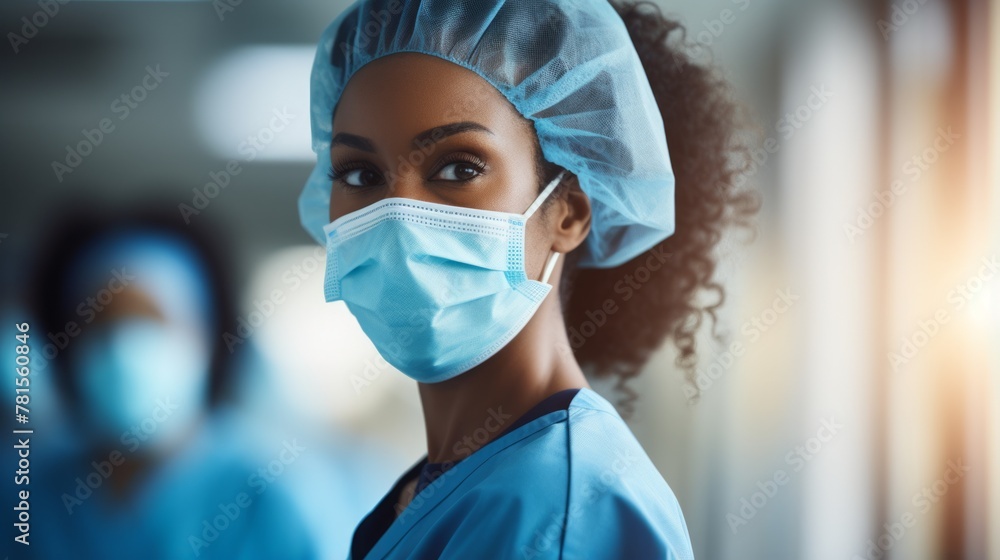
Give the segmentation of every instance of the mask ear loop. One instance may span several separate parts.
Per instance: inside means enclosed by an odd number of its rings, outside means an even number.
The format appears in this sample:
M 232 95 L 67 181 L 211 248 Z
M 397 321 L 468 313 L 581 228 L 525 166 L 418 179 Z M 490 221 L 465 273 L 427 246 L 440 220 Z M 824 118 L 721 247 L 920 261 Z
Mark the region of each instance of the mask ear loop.
M 556 188 L 565 175 L 566 171 L 561 171 L 545 188 L 528 208 L 524 214 L 525 223 Z M 552 252 L 546 263 L 541 281 L 543 283 L 547 283 L 554 269 L 560 253 L 556 252 Z
M 543 274 L 541 281 L 543 283 L 547 283 L 554 269 L 560 255 L 560 253 L 553 251 L 547 261 Z
M 523 215 L 526 222 L 541 205 L 545 200 L 556 188 L 566 172 L 562 170 L 545 188 L 536 198 Z

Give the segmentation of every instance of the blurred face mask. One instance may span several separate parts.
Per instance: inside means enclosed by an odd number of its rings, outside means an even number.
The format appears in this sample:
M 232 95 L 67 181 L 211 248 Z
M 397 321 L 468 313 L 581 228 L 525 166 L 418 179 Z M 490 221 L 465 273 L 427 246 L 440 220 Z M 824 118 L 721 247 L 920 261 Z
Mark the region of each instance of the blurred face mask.
M 81 406 L 88 429 L 97 440 L 119 442 L 130 447 L 158 449 L 171 445 L 184 435 L 203 410 L 207 389 L 209 356 L 205 343 L 180 327 L 142 318 L 124 320 L 96 328 L 89 338 L 81 341 L 77 361 Z
M 325 280 L 325 301 L 344 301 L 378 351 L 390 364 L 419 382 L 432 383 L 448 380 L 480 364 L 505 346 L 528 322 L 552 287 L 547 283 L 559 253 L 551 253 L 540 281 L 526 278 L 524 250 L 526 222 L 559 183 L 565 173 L 560 173 L 539 195 L 523 215 L 451 206 L 400 198 L 388 198 L 337 219 L 324 228 L 328 256 Z

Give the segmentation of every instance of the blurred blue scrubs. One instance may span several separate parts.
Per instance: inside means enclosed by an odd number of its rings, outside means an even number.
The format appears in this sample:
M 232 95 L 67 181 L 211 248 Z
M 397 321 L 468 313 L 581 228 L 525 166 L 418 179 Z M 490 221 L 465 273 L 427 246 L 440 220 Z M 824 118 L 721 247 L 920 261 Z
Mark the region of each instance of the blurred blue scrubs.
M 204 429 L 179 451 L 137 475 L 123 493 L 113 485 L 135 458 L 122 449 L 125 461 L 117 465 L 107 456 L 96 456 L 86 448 L 68 449 L 37 458 L 38 474 L 31 479 L 33 520 L 30 547 L 26 547 L 27 558 L 62 559 L 271 559 L 275 558 L 306 559 L 317 558 L 296 507 L 266 471 L 267 462 L 225 444 L 227 428 L 216 423 Z

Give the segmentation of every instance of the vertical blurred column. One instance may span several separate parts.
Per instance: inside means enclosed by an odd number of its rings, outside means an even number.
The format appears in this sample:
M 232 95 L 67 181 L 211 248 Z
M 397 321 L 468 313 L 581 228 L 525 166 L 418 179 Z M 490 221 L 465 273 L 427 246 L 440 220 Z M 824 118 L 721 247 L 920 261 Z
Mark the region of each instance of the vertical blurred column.
M 985 435 L 988 447 L 986 451 L 988 468 L 987 488 L 983 493 L 987 500 L 986 515 L 986 525 L 988 556 L 991 560 L 1000 560 L 1000 342 L 1000 294 L 997 290 L 989 316 L 993 318 L 989 334 L 993 349 L 989 383 L 984 395 L 989 403 L 989 419 L 985 426 Z M 988 13 L 984 20 L 988 22 L 987 37 L 988 44 L 987 67 L 987 119 L 988 125 L 986 151 L 988 174 L 992 198 L 992 228 L 990 232 L 993 250 L 1000 254 L 1000 158 L 997 154 L 1000 150 L 1000 0 L 993 0 L 990 4 Z
M 920 497 L 921 491 L 943 475 L 949 453 L 943 447 L 948 415 L 941 407 L 948 392 L 926 369 L 927 360 L 948 335 L 942 310 L 947 282 L 958 266 L 949 260 L 944 247 L 954 244 L 941 230 L 945 204 L 936 191 L 957 151 L 952 138 L 934 147 L 939 128 L 965 138 L 966 128 L 942 113 L 941 108 L 953 55 L 949 13 L 941 1 L 902 5 L 902 1 L 883 0 L 874 4 L 872 17 L 881 25 L 881 53 L 880 186 L 865 209 L 877 222 L 875 241 L 879 248 L 877 284 L 880 304 L 875 313 L 877 341 L 872 356 L 876 369 L 874 382 L 880 391 L 876 407 L 880 440 L 876 452 L 880 477 L 877 498 L 882 505 L 871 526 L 866 551 L 878 558 L 936 558 L 940 541 L 939 498 Z
M 949 472 L 950 461 L 962 464 L 960 410 L 954 407 L 961 393 L 960 376 L 941 375 L 942 366 L 957 373 L 966 369 L 960 356 L 953 354 L 956 329 L 948 299 L 948 286 L 966 273 L 969 250 L 955 226 L 964 180 L 955 165 L 968 138 L 967 124 L 946 110 L 954 75 L 962 72 L 956 63 L 954 14 L 943 1 L 905 4 L 888 0 L 879 3 L 879 21 L 884 22 L 885 54 L 883 142 L 884 166 L 882 171 L 884 215 L 879 223 L 881 301 L 878 347 L 873 357 L 878 365 L 878 381 L 885 390 L 883 403 L 885 446 L 879 453 L 884 457 L 884 486 L 880 489 L 886 505 L 870 532 L 880 558 L 940 558 L 942 547 L 957 554 L 947 542 L 944 514 L 955 510 L 947 505 L 962 494 L 963 479 Z
M 886 447 L 885 511 L 872 527 L 871 536 L 879 547 L 879 558 L 985 558 L 988 432 L 990 361 L 990 293 L 997 291 L 1000 275 L 991 268 L 996 256 L 988 238 L 991 210 L 986 170 L 986 118 L 985 75 L 986 3 L 966 0 L 884 1 L 879 8 L 886 43 L 885 140 L 886 163 L 879 234 L 881 285 L 885 300 L 875 356 L 879 378 L 884 379 Z
M 971 100 L 974 107 L 982 108 L 984 118 L 971 117 L 983 128 L 977 128 L 976 137 L 984 140 L 977 143 L 970 157 L 974 181 L 984 186 L 986 192 L 981 206 L 989 212 L 985 231 L 991 254 L 1000 255 L 1000 0 L 975 3 L 971 14 L 973 63 Z M 969 385 L 969 393 L 979 395 L 983 413 L 979 418 L 970 418 L 970 422 L 978 421 L 978 441 L 970 442 L 970 447 L 978 444 L 985 474 L 970 491 L 976 493 L 969 516 L 980 521 L 970 533 L 970 539 L 980 544 L 981 558 L 1000 560 L 1000 281 L 993 286 L 992 297 L 985 308 L 988 321 L 985 331 L 988 365 L 981 374 L 982 383 Z M 970 558 L 976 549 L 970 544 Z
M 880 153 L 878 145 L 879 95 L 878 33 L 865 2 L 817 3 L 808 22 L 798 22 L 783 78 L 781 113 L 796 114 L 814 87 L 829 90 L 828 101 L 811 114 L 802 110 L 793 140 L 783 152 L 781 172 L 783 228 L 788 247 L 791 282 L 800 290 L 802 322 L 795 357 L 802 399 L 797 420 L 801 442 L 814 435 L 824 419 L 832 419 L 841 426 L 833 437 L 814 452 L 800 474 L 802 489 L 801 548 L 796 558 L 841 559 L 862 555 L 869 529 L 878 515 L 878 478 L 872 475 L 879 432 L 877 376 L 871 354 L 877 338 L 874 318 L 879 308 L 876 286 L 877 234 L 872 228 L 852 230 L 858 207 L 866 203 L 879 186 L 877 169 Z
M 997 191 L 989 176 L 998 158 L 998 147 L 991 137 L 991 96 L 996 103 L 996 89 L 990 90 L 990 80 L 997 72 L 998 59 L 990 56 L 990 34 L 996 35 L 997 27 L 991 24 L 990 2 L 964 0 L 953 5 L 956 20 L 960 21 L 957 46 L 966 62 L 958 67 L 966 72 L 954 81 L 961 86 L 955 93 L 958 117 L 967 122 L 969 141 L 960 163 L 967 177 L 967 193 L 964 197 L 963 221 L 973 257 L 984 264 L 991 263 L 993 276 L 986 280 L 978 301 L 970 305 L 965 346 L 960 355 L 965 358 L 968 368 L 964 377 L 964 401 L 959 408 L 963 413 L 965 435 L 962 439 L 969 467 L 965 480 L 965 492 L 951 506 L 962 513 L 953 517 L 965 522 L 959 527 L 954 527 L 945 540 L 944 553 L 963 551 L 966 559 L 989 557 L 990 536 L 1000 533 L 995 526 L 990 530 L 991 518 L 997 515 L 997 501 L 990 501 L 990 486 L 1000 483 L 1000 474 L 990 455 L 1000 444 L 1000 432 L 992 431 L 999 401 L 996 397 L 996 349 L 1000 344 L 1000 316 L 997 305 L 1000 293 L 1000 252 L 995 234 L 1000 215 L 995 207 Z M 993 15 L 1000 4 L 994 2 Z M 995 549 L 992 558 L 1000 557 Z

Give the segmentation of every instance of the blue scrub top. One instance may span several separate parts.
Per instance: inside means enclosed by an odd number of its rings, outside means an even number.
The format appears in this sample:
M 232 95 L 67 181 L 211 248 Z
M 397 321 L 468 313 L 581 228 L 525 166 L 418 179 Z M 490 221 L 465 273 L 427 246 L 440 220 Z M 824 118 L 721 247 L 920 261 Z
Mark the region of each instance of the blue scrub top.
M 262 474 L 270 465 L 259 460 L 259 454 L 229 445 L 234 437 L 213 424 L 205 427 L 179 451 L 135 478 L 129 494 L 116 500 L 110 479 L 116 475 L 108 455 L 73 447 L 54 449 L 39 459 L 31 477 L 31 544 L 10 558 L 50 560 L 78 559 L 209 560 L 312 560 L 319 557 L 299 511 L 278 476 Z M 118 449 L 125 461 L 134 460 L 126 448 Z M 100 463 L 100 471 L 91 461 Z
M 425 457 L 401 477 L 358 528 L 350 559 L 430 558 L 644 558 L 693 559 L 689 534 L 677 499 L 613 406 L 597 393 L 584 387 L 554 411 L 551 404 L 567 397 L 565 390 L 545 400 L 500 436 L 434 477 Z M 396 517 L 395 506 L 402 487 L 419 475 L 430 481 Z

